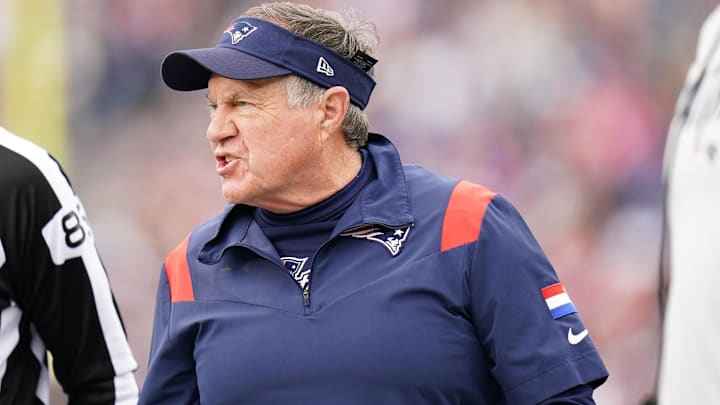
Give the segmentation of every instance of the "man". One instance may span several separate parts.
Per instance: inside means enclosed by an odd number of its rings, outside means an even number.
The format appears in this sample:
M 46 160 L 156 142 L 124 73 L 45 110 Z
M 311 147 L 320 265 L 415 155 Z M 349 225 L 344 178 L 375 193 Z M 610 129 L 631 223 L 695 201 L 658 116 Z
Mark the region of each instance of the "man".
M 561 403 L 592 404 L 592 392 L 608 375 L 566 291 L 519 215 L 506 199 L 478 185 L 445 177 L 416 166 L 403 166 L 394 145 L 384 136 L 369 133 L 364 109 L 375 84 L 370 74 L 376 38 L 370 24 L 344 23 L 336 14 L 293 3 L 271 3 L 252 8 L 224 29 L 217 47 L 173 52 L 162 63 L 164 83 L 176 90 L 206 89 L 211 115 L 207 133 L 225 198 L 231 203 L 220 215 L 196 228 L 166 259 L 159 286 L 149 367 L 140 404 L 290 404 L 408 404 L 473 403 L 542 404 Z
M 136 365 L 125 335 L 104 268 L 98 256 L 92 232 L 86 221 L 82 205 L 57 162 L 43 149 L 0 128 L 0 259 L 0 404 L 49 404 L 49 374 L 46 350 L 51 351 L 55 376 L 66 393 L 70 404 L 133 404 L 137 402 L 138 389 L 132 373 Z
M 706 20 L 700 33 L 696 57 L 688 72 L 684 88 L 678 99 L 666 146 L 663 177 L 665 185 L 665 226 L 663 230 L 663 244 L 661 296 L 661 309 L 663 313 L 663 334 L 658 386 L 658 400 L 660 404 L 703 404 L 716 403 L 720 397 L 720 354 L 717 350 L 717 339 L 720 335 L 720 324 L 718 320 L 720 273 L 717 268 L 720 263 L 720 218 L 718 210 L 720 203 L 720 137 L 717 93 L 720 86 L 720 9 L 715 9 Z

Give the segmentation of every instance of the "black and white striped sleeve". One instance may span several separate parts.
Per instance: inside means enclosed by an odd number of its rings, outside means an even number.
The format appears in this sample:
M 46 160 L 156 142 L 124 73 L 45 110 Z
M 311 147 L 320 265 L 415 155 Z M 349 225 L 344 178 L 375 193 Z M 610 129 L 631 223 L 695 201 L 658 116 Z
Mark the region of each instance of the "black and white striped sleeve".
M 11 403 L 47 403 L 47 363 L 44 359 L 44 346 L 52 353 L 55 375 L 72 404 L 134 404 L 137 400 L 137 387 L 133 374 L 137 364 L 130 350 L 104 267 L 98 255 L 82 204 L 75 194 L 61 168 L 43 149 L 0 128 L 0 271 L 0 362 L 5 361 L 6 367 L 0 367 L 0 397 L 15 398 Z

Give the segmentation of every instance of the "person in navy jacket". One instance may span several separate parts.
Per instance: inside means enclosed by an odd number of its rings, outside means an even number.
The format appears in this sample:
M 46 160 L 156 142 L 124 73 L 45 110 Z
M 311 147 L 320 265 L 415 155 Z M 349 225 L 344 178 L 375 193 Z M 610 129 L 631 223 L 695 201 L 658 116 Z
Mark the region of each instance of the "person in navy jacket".
M 228 206 L 217 216 L 195 228 L 166 259 L 160 277 L 149 366 L 139 403 L 143 404 L 593 404 L 593 390 L 606 380 L 608 373 L 570 297 L 519 213 L 506 198 L 480 185 L 402 163 L 394 145 L 382 135 L 369 133 L 365 109 L 375 84 L 372 75 L 377 38 L 371 24 L 345 21 L 338 14 L 293 3 L 270 3 L 251 8 L 224 28 L 216 47 L 176 51 L 164 58 L 161 77 L 171 89 L 186 91 L 206 89 L 211 113 L 207 134 Z

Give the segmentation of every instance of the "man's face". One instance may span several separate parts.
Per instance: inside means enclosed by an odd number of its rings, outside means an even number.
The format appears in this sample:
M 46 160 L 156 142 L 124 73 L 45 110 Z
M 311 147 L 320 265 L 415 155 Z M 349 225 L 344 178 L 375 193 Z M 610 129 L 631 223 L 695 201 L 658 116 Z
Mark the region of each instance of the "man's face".
M 320 155 L 320 118 L 315 108 L 291 108 L 288 104 L 284 82 L 281 78 L 274 78 L 258 80 L 235 80 L 213 75 L 208 82 L 208 100 L 212 117 L 207 130 L 207 137 L 216 159 L 216 170 L 221 177 L 223 196 L 230 202 L 250 205 L 278 212 L 300 192 L 307 188 L 307 182 L 314 177 L 312 172 L 313 160 Z

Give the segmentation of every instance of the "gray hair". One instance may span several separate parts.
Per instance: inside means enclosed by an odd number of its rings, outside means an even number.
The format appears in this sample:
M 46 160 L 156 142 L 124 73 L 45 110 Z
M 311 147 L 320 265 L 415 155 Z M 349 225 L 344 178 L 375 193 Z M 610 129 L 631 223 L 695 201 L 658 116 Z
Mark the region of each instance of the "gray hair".
M 338 13 L 311 7 L 307 5 L 287 2 L 265 3 L 249 9 L 242 16 L 260 18 L 275 23 L 298 35 L 322 44 L 349 60 L 358 50 L 370 55 L 375 53 L 379 41 L 374 24 L 359 20 L 352 13 L 344 17 Z M 307 107 L 318 101 L 324 93 L 325 89 L 305 79 L 295 75 L 290 75 L 284 80 L 289 104 L 293 107 L 300 108 Z M 342 124 L 342 128 L 348 144 L 359 147 L 367 143 L 369 122 L 366 113 L 354 104 L 350 104 Z M 372 76 L 373 68 L 368 73 Z

